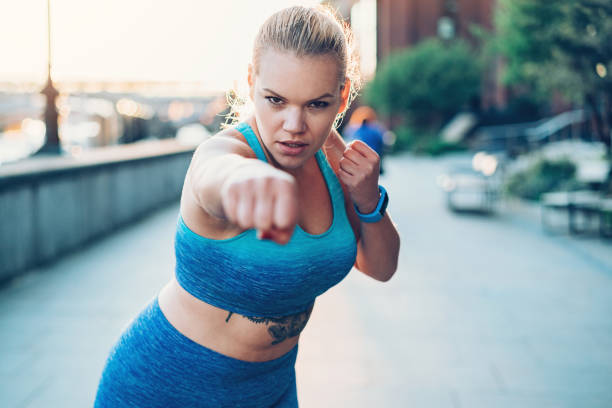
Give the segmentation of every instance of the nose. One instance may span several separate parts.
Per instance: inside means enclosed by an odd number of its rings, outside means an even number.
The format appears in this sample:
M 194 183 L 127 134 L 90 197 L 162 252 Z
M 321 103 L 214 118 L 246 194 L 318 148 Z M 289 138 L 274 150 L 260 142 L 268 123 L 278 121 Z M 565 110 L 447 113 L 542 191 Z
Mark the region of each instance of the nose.
M 286 109 L 286 112 L 283 125 L 283 130 L 289 133 L 300 133 L 304 131 L 305 127 L 304 115 L 303 110 L 299 107 L 293 107 Z

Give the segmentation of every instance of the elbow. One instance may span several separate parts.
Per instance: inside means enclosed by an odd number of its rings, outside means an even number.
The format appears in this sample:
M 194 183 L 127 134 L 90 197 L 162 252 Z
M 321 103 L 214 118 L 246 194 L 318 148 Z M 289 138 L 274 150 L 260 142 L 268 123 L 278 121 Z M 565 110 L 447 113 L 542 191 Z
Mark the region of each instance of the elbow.
M 398 268 L 399 250 L 399 238 L 398 236 L 397 245 L 395 249 L 394 248 L 393 254 L 390 258 L 386 263 L 384 270 L 382 270 L 379 276 L 378 280 L 382 282 L 388 282 L 395 274 Z
M 397 269 L 397 260 L 392 265 L 388 265 L 384 268 L 360 268 L 357 264 L 356 266 L 358 270 L 379 282 L 387 282 L 394 276 Z
M 355 265 L 360 271 L 374 279 L 381 282 L 388 282 L 395 274 L 398 268 L 399 250 L 399 236 L 396 235 L 396 239 L 390 241 L 386 248 L 385 253 L 378 254 L 378 256 L 371 255 L 370 257 L 362 256 L 358 256 L 357 261 Z
M 391 268 L 380 275 L 376 278 L 378 281 L 383 282 L 388 282 L 395 274 L 397 270 L 397 261 Z

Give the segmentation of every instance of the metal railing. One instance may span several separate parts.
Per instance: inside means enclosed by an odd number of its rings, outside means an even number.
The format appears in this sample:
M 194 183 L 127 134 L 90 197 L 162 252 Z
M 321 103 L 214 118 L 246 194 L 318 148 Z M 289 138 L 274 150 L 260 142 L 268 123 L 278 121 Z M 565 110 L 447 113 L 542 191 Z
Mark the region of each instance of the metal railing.
M 589 116 L 583 109 L 577 109 L 559 114 L 552 117 L 542 119 L 537 121 L 493 126 L 485 126 L 478 128 L 469 146 L 475 150 L 504 153 L 512 157 L 531 151 L 553 141 L 575 139 L 593 141 L 593 133 L 590 127 Z

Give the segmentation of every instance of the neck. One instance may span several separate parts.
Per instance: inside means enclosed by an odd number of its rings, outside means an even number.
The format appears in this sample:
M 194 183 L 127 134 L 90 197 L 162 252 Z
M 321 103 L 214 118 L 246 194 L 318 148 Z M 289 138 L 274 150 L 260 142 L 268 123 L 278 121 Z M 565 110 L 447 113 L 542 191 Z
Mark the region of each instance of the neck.
M 277 165 L 275 166 L 290 174 L 295 177 L 298 181 L 306 175 L 311 173 L 316 167 L 311 164 L 316 163 L 316 158 L 317 157 L 313 156 L 308 160 L 301 166 L 297 168 L 289 169 L 282 168 Z

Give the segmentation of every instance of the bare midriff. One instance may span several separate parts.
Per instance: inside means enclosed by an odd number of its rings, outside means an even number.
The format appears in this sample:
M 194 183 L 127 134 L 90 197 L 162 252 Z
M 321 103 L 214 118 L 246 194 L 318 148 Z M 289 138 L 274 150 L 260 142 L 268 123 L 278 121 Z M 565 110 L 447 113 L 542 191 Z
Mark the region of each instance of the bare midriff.
M 172 279 L 161 291 L 158 299 L 160 308 L 167 319 L 180 333 L 198 344 L 224 355 L 241 360 L 256 362 L 272 360 L 282 356 L 291 350 L 298 342 L 299 334 L 304 327 L 310 315 L 312 309 L 295 315 L 278 318 L 266 318 L 254 316 L 244 316 L 213 306 L 198 299 L 182 288 L 176 279 Z

